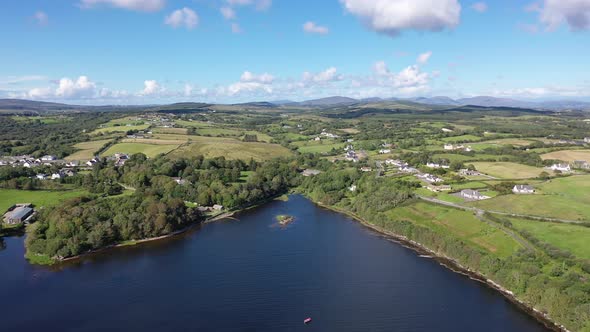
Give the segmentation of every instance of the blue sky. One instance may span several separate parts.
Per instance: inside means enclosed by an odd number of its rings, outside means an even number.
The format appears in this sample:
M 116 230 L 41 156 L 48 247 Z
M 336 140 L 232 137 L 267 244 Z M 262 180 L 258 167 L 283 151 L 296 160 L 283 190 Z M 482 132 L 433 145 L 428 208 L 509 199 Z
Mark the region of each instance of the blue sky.
M 449 0 L 164 0 L 25 0 L 1 2 L 0 7 L 0 37 L 5 45 L 0 53 L 0 96 L 55 101 L 100 104 L 187 101 L 229 102 L 287 99 L 298 100 L 335 95 L 355 97 L 402 97 L 447 95 L 453 97 L 488 95 L 526 99 L 571 99 L 590 100 L 590 0 L 503 0 L 471 1 Z

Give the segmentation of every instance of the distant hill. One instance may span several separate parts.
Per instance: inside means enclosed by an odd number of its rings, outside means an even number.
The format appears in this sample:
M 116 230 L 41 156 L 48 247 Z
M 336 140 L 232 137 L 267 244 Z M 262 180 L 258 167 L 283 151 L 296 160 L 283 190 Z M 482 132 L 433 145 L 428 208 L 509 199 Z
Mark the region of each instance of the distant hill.
M 302 106 L 310 106 L 315 107 L 343 105 L 349 105 L 354 104 L 359 102 L 358 100 L 351 98 L 338 96 L 329 97 L 323 98 L 304 101 L 296 104 Z
M 475 97 L 458 99 L 457 102 L 462 105 L 470 105 L 490 107 L 518 107 L 523 108 L 536 107 L 535 103 L 528 102 L 505 98 L 499 98 L 487 96 L 479 96 Z
M 16 99 L 0 99 L 0 109 L 5 110 L 12 110 L 31 111 L 44 112 L 51 111 L 70 110 L 80 108 L 79 106 L 62 104 L 58 103 L 36 101 Z
M 278 106 L 274 103 L 270 102 L 249 102 L 245 103 L 233 104 L 235 106 L 244 106 L 253 107 L 270 108 L 274 108 Z
M 407 100 L 409 100 L 417 103 L 433 105 L 443 105 L 456 106 L 461 105 L 461 103 L 451 98 L 444 96 L 436 96 L 434 97 L 428 97 L 430 98 L 424 97 L 411 98 Z

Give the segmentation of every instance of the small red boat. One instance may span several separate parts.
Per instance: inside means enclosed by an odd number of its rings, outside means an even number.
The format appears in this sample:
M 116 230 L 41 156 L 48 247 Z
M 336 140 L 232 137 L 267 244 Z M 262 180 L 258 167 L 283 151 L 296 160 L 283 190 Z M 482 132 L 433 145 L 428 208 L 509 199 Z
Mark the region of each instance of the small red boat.
M 311 322 L 313 320 L 311 319 L 313 318 L 309 317 L 304 320 L 304 324 L 307 324 Z

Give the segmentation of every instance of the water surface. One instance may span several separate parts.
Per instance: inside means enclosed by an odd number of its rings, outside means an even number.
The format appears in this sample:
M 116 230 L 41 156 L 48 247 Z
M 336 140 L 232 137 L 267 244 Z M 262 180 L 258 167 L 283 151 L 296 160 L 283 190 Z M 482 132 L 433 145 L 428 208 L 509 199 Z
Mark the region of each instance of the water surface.
M 132 247 L 116 249 L 87 258 L 80 262 L 51 269 L 29 265 L 24 259 L 23 237 L 5 238 L 6 249 L 0 252 L 0 331 L 102 331 L 106 330 L 143 331 L 500 331 L 545 331 L 545 328 L 494 291 L 479 283 L 445 269 L 433 260 L 418 257 L 416 253 L 378 235 L 345 216 L 319 208 L 301 196 L 291 196 L 288 202 L 276 201 L 238 215 L 239 221 L 229 219 L 205 225 L 174 239 Z M 275 218 L 279 213 L 293 215 L 297 219 L 285 228 L 277 226 Z M 313 317 L 313 324 L 304 326 L 303 318 Z

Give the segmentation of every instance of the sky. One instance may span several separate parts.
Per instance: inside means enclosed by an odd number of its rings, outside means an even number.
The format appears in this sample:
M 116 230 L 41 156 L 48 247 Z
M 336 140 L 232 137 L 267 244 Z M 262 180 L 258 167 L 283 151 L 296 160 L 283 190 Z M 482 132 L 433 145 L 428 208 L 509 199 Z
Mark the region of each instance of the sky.
M 251 101 L 302 100 L 338 95 L 354 98 L 440 96 L 459 98 L 480 95 L 532 100 L 590 100 L 590 0 L 495 0 L 477 1 L 447 0 L 49 0 L 0 1 L 0 38 L 4 45 L 0 50 L 0 98 L 15 98 L 84 104 L 152 104 L 184 101 L 230 103 Z

